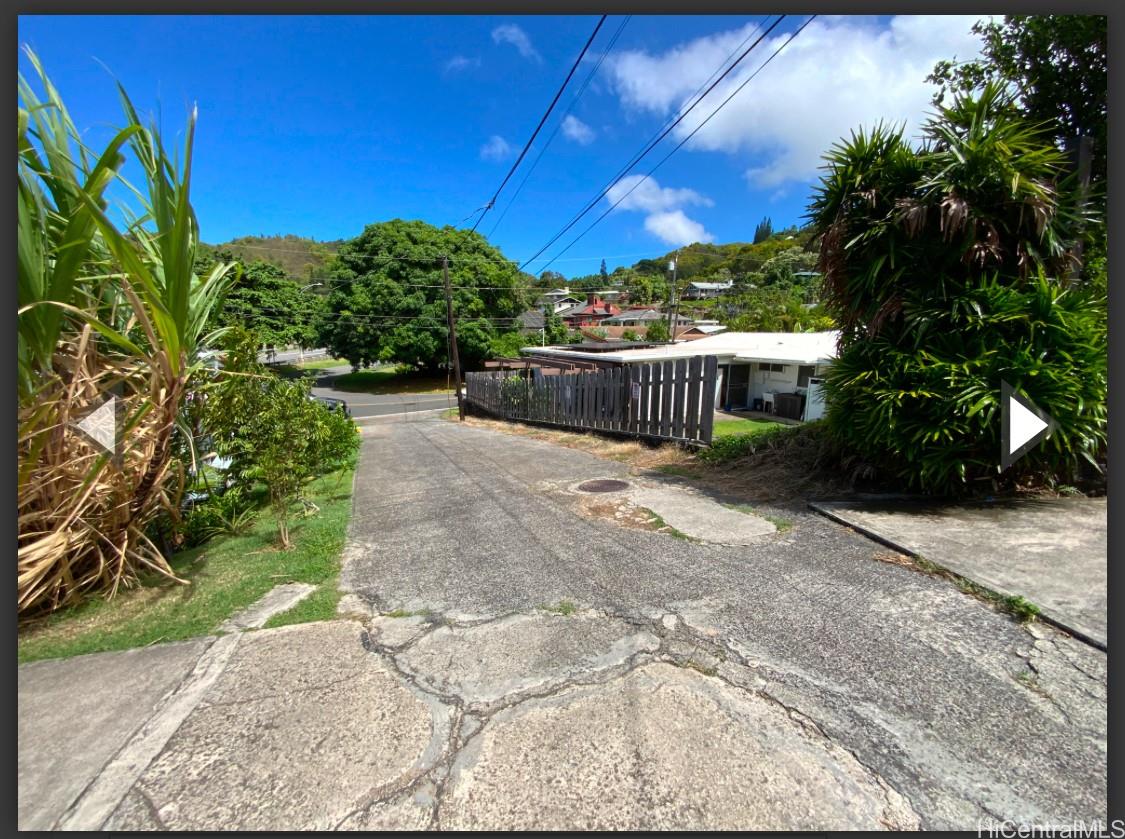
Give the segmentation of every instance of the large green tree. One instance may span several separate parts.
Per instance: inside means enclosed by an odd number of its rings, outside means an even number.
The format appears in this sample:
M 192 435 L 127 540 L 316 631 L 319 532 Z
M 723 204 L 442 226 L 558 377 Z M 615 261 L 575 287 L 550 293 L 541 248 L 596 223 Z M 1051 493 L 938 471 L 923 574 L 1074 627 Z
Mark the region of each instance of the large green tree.
M 281 267 L 261 261 L 255 261 L 241 267 L 241 275 L 226 293 L 221 305 L 213 310 L 209 326 L 213 328 L 243 326 L 254 330 L 266 346 L 298 346 L 307 349 L 317 345 L 317 323 L 323 308 L 323 297 L 314 293 L 306 283 L 290 278 Z M 221 250 L 196 258 L 196 270 L 206 267 L 214 260 L 222 260 L 231 255 L 228 251 Z
M 424 222 L 397 220 L 368 225 L 361 235 L 341 246 L 334 264 L 327 307 L 320 331 L 322 343 L 335 355 L 361 367 L 380 362 L 397 362 L 417 368 L 437 369 L 448 362 L 448 338 L 441 258 L 447 257 L 461 365 L 471 368 L 490 356 L 495 337 L 514 326 L 515 318 L 527 308 L 527 296 L 518 267 L 478 233 L 446 226 L 440 229 Z
M 886 126 L 856 133 L 826 154 L 826 171 L 809 210 L 821 241 L 820 260 L 827 305 L 841 327 L 840 354 L 827 376 L 829 429 L 849 448 L 913 486 L 938 493 L 962 490 L 999 477 L 1001 379 L 1022 391 L 1057 420 L 1058 430 L 1004 477 L 1033 473 L 1070 480 L 1081 456 L 1095 462 L 1106 442 L 1106 343 L 1104 298 L 1067 279 L 1074 231 L 1073 200 L 1064 192 L 1066 160 L 1048 133 L 1018 115 L 1000 85 L 991 83 L 975 96 L 958 95 L 925 126 L 920 149 Z

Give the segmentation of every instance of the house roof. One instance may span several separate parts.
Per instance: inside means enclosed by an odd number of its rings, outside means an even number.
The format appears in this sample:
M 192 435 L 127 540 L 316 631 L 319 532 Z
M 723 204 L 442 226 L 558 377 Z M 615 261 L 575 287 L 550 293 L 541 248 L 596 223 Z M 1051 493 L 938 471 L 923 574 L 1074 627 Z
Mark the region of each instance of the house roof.
M 691 282 L 690 287 L 701 290 L 723 290 L 731 288 L 733 285 L 733 281 L 728 281 L 724 282 Z
M 529 310 L 520 314 L 517 319 L 522 328 L 535 329 L 543 328 L 545 324 L 545 318 L 543 313 L 538 310 Z
M 572 317 L 586 314 L 591 315 L 599 315 L 603 314 L 609 316 L 617 314 L 620 310 L 618 307 L 611 303 L 607 303 L 591 304 L 584 302 L 564 309 L 557 313 L 562 318 Z
M 596 356 L 603 360 L 630 363 L 667 360 L 702 355 L 717 355 L 721 361 L 766 361 L 778 363 L 809 364 L 828 364 L 835 358 L 837 331 L 808 333 L 723 332 L 690 341 L 661 345 L 650 348 L 601 353 Z M 559 347 L 528 347 L 525 351 L 543 355 L 567 355 L 582 358 L 584 353 Z
M 620 322 L 626 320 L 655 321 L 667 319 L 667 314 L 651 308 L 645 309 L 636 309 L 624 311 L 607 320 L 614 322 Z M 692 320 L 682 315 L 676 315 L 676 323 L 688 323 Z
M 606 340 L 613 341 L 620 341 L 624 340 L 623 336 L 625 332 L 632 332 L 643 339 L 647 332 L 647 327 L 639 325 L 631 327 L 627 326 L 606 325 L 606 321 L 604 320 L 596 327 L 582 327 L 580 330 L 583 335 L 593 340 L 603 342 Z M 605 333 L 605 339 L 600 338 L 596 333 L 591 332 L 596 329 Z

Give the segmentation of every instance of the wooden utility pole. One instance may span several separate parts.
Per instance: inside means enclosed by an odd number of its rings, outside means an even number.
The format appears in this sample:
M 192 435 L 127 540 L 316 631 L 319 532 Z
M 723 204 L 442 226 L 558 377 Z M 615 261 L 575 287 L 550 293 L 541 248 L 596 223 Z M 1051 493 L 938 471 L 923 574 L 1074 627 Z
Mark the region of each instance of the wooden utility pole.
M 669 341 L 674 340 L 674 313 L 676 306 L 677 289 L 676 286 L 676 275 L 678 264 L 678 250 L 674 255 L 670 265 L 672 276 L 670 287 L 669 309 L 668 316 L 668 327 Z
M 448 257 L 442 256 L 442 262 L 443 278 L 447 308 L 447 320 L 450 343 L 450 351 L 454 373 L 454 381 L 458 406 L 459 421 L 464 421 L 465 413 L 463 401 L 458 349 L 455 328 L 455 322 L 452 304 L 451 289 L 448 272 Z
M 669 333 L 671 342 L 675 342 L 677 329 L 681 296 L 677 284 L 677 275 L 679 251 L 677 250 L 673 264 L 673 279 L 674 301 Z

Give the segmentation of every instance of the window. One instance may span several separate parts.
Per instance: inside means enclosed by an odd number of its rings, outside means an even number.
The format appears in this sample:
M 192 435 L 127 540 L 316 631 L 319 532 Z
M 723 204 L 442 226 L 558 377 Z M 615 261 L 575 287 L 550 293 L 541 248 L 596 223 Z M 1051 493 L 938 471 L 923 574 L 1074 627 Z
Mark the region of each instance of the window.
M 786 365 L 770 363 L 761 363 L 759 366 L 763 372 L 784 373 L 786 368 Z
M 809 379 L 814 374 L 815 368 L 814 366 L 806 365 L 801 365 L 798 369 L 798 387 L 807 387 Z

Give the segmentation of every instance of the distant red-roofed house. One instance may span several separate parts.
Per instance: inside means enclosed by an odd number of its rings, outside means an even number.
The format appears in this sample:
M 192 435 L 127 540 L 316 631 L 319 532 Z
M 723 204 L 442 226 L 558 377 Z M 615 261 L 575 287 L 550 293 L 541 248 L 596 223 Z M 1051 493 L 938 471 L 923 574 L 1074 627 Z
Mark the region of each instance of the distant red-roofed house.
M 571 328 L 579 328 L 585 326 L 595 326 L 605 319 L 619 314 L 622 310 L 612 303 L 605 302 L 597 294 L 588 294 L 586 304 L 580 304 L 558 312 L 559 317 Z

